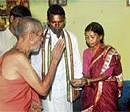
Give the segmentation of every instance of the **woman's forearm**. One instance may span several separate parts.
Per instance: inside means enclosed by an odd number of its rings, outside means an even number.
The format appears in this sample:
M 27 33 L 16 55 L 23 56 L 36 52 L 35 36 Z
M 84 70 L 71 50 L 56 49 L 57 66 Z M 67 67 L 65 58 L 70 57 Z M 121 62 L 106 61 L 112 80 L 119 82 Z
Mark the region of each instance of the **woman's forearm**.
M 88 84 L 100 81 L 103 81 L 107 79 L 109 77 L 103 74 L 98 77 L 96 78 L 87 78 L 86 76 L 86 80 Z

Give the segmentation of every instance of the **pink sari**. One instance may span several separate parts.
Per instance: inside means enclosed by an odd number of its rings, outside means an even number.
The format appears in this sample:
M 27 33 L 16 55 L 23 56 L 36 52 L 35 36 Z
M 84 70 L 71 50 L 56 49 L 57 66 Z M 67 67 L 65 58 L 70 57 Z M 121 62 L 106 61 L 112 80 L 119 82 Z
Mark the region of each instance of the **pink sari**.
M 85 76 L 91 78 L 95 78 L 97 77 L 102 73 L 110 77 L 107 80 L 94 83 L 89 86 L 85 86 L 83 89 L 82 94 L 81 100 L 82 98 L 82 112 L 93 112 L 91 111 L 100 112 L 110 112 L 117 111 L 118 92 L 118 84 L 117 79 L 116 77 L 122 73 L 122 69 L 119 56 L 115 49 L 109 46 L 107 46 L 103 48 L 99 48 L 95 56 L 93 58 L 90 49 L 91 48 L 89 48 L 84 51 L 83 58 L 83 74 L 85 74 Z M 110 53 L 109 54 L 109 55 L 106 54 Z M 108 62 L 109 60 L 109 64 Z M 107 58 L 109 59 L 106 59 Z M 108 61 L 105 61 L 106 60 Z

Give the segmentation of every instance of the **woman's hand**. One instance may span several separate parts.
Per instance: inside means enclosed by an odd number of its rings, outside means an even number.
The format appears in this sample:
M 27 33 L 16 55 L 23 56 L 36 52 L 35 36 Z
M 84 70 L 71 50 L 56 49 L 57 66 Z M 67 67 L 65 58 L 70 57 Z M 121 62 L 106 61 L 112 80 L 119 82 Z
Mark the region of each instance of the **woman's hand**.
M 83 87 L 84 85 L 88 85 L 89 82 L 88 81 L 89 79 L 82 77 L 83 78 L 71 80 L 71 85 L 74 87 Z

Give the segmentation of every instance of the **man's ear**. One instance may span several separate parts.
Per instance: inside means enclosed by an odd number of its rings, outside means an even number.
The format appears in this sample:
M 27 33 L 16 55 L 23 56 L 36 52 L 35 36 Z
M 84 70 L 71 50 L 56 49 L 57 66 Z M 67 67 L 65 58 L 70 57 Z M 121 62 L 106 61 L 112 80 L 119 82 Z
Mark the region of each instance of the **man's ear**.
M 14 19 L 14 16 L 12 14 L 9 18 L 9 22 L 12 23 Z
M 34 36 L 33 32 L 31 32 L 28 34 L 30 43 L 34 44 Z

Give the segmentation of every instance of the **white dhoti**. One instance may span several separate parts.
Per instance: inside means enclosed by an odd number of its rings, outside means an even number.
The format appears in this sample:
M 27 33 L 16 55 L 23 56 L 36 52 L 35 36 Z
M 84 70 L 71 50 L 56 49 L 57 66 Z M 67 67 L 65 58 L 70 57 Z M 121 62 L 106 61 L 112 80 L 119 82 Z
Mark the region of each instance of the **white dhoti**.
M 62 56 L 58 66 L 56 72 L 54 80 L 52 84 L 51 90 L 49 94 L 46 99 L 42 99 L 43 107 L 43 112 L 73 112 L 73 107 L 72 103 L 67 101 L 67 88 L 66 75 L 66 71 L 65 56 L 63 52 L 63 56 Z M 82 68 L 80 60 L 80 54 L 79 54 L 77 42 L 75 36 L 69 32 L 72 43 L 73 52 L 74 74 L 74 78 L 81 78 L 82 76 Z M 49 29 L 48 32 L 49 33 L 47 39 L 46 37 L 45 50 L 45 73 L 47 73 L 48 69 L 47 62 L 49 55 L 47 51 L 50 37 L 51 39 L 51 51 L 58 40 L 57 36 Z M 37 72 L 40 77 L 41 77 L 41 68 L 42 64 L 41 53 L 40 51 L 39 54 L 31 57 L 32 64 L 34 68 Z M 68 55 L 67 60 L 70 60 L 70 55 L 68 41 L 67 37 L 68 38 L 66 33 L 65 32 L 66 46 Z M 70 78 L 71 76 L 71 68 L 70 61 L 68 61 L 69 74 L 68 74 Z M 72 96 L 71 90 L 70 92 L 70 96 Z M 50 101 L 49 97 L 50 95 L 51 99 Z

